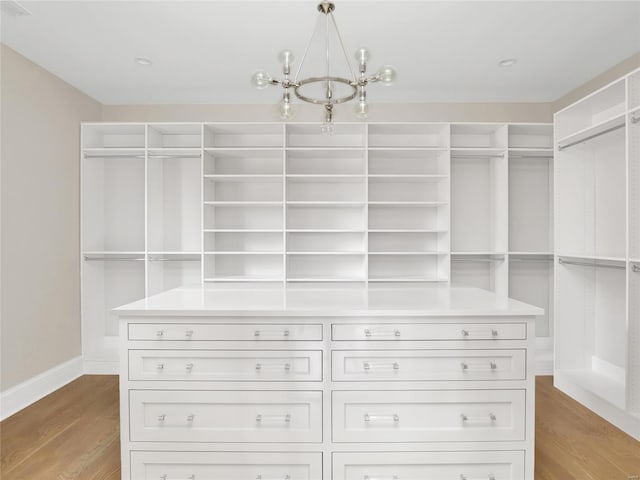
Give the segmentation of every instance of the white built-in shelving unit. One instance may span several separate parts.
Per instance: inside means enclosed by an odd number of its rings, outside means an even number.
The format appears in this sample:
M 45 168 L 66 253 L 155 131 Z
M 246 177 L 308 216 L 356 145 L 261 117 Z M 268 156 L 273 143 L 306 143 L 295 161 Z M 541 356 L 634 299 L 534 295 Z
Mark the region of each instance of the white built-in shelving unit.
M 556 318 L 555 381 L 556 386 L 635 437 L 640 438 L 640 267 L 638 255 L 640 239 L 640 70 L 614 82 L 557 113 L 555 117 L 556 160 L 555 169 L 555 212 L 556 216 L 555 313 Z
M 337 123 L 335 135 L 323 135 L 319 124 L 291 123 L 87 123 L 83 125 L 82 158 L 83 184 L 83 329 L 87 371 L 114 371 L 116 322 L 110 311 L 112 307 L 180 285 L 203 282 L 448 282 L 481 287 L 543 307 L 547 314 L 539 319 L 540 372 L 551 373 L 553 221 L 551 216 L 553 163 L 552 126 L 548 124 L 460 123 Z

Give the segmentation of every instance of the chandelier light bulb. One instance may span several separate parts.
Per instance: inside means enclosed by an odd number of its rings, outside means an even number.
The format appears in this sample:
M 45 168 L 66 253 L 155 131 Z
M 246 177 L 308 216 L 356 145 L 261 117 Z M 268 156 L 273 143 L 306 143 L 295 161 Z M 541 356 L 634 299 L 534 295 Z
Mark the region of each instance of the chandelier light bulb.
M 378 71 L 376 75 L 379 81 L 385 86 L 391 86 L 395 81 L 397 77 L 397 73 L 394 67 L 389 65 L 383 65 Z
M 324 120 L 326 121 L 322 124 L 321 131 L 323 135 L 330 136 L 334 134 L 335 132 L 335 125 L 329 120 Z
M 363 120 L 368 118 L 369 112 L 369 106 L 366 102 L 362 101 L 361 101 L 355 105 L 354 110 L 355 116 L 359 119 Z
M 295 58 L 293 54 L 290 50 L 284 50 L 279 53 L 278 57 L 280 62 L 281 63 L 285 66 L 289 66 L 293 63 Z
M 356 51 L 355 58 L 360 65 L 368 63 L 370 59 L 370 54 L 369 50 L 365 47 L 361 47 Z
M 288 101 L 282 100 L 279 102 L 278 109 L 279 115 L 282 120 L 289 120 L 293 117 L 294 111 L 292 104 Z
M 255 72 L 251 78 L 251 84 L 256 88 L 260 90 L 265 88 L 271 84 L 272 78 L 270 74 L 262 70 L 260 70 Z

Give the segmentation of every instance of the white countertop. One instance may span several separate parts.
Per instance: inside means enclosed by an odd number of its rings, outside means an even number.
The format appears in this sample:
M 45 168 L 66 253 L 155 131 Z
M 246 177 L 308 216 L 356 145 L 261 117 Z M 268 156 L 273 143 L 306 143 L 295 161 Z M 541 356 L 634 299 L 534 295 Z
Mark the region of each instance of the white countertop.
M 268 316 L 428 316 L 432 317 L 449 316 L 538 316 L 544 313 L 543 309 L 477 288 L 455 287 L 444 284 L 346 284 L 237 284 L 210 284 L 181 287 L 116 308 L 115 313 L 122 316 L 140 315 L 145 316 L 171 315 L 212 316 L 228 315 L 237 316 L 261 315 Z

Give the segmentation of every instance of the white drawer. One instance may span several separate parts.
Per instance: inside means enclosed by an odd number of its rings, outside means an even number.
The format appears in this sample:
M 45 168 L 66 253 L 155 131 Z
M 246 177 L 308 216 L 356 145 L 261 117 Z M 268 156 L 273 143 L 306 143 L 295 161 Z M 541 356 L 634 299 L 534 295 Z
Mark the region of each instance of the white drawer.
M 285 442 L 306 443 L 322 441 L 322 391 L 179 391 L 131 390 L 130 395 L 130 441 L 222 442 Z
M 322 351 L 245 351 L 161 350 L 129 350 L 129 380 L 226 381 L 322 381 Z
M 526 377 L 526 350 L 379 350 L 375 351 L 332 351 L 332 380 L 337 381 L 418 381 L 441 380 L 520 380 Z
M 525 390 L 459 390 L 451 391 L 333 391 L 333 430 L 333 442 L 426 442 L 513 441 L 524 440 L 525 424 Z
M 333 453 L 333 480 L 509 480 L 524 480 L 524 451 L 483 451 L 481 452 L 411 452 Z
M 131 323 L 129 327 L 128 336 L 129 340 L 178 341 L 301 341 L 322 341 L 322 325 L 312 325 L 262 324 L 189 324 L 185 323 L 171 324 L 141 324 Z
M 526 323 L 499 323 L 477 324 L 446 323 L 432 324 L 391 324 L 332 324 L 332 339 L 338 341 L 376 341 L 393 340 L 397 341 L 408 340 L 418 341 L 441 340 L 517 340 L 526 338 Z
M 148 451 L 131 451 L 131 478 L 135 480 L 245 480 L 322 480 L 322 453 L 273 453 L 251 452 L 170 452 Z

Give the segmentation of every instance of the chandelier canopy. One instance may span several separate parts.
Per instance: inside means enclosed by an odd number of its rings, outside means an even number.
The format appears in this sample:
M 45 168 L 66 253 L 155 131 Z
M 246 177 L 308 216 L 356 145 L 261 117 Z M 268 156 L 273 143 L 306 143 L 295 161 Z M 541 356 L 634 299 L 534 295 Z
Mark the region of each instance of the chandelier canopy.
M 325 111 L 323 129 L 327 134 L 333 131 L 334 106 L 356 99 L 355 113 L 358 118 L 365 119 L 368 114 L 367 93 L 366 88 L 368 84 L 377 82 L 387 86 L 393 83 L 397 75 L 395 69 L 389 65 L 382 66 L 374 75 L 367 76 L 367 63 L 371 57 L 367 48 L 359 48 L 356 52 L 355 57 L 359 68 L 354 69 L 347 53 L 333 14 L 336 6 L 330 2 L 320 2 L 317 8 L 320 13 L 316 26 L 293 77 L 291 75 L 294 57 L 290 49 L 280 52 L 279 59 L 283 66 L 283 79 L 276 79 L 263 70 L 256 71 L 252 77 L 252 84 L 260 90 L 270 85 L 280 85 L 283 89 L 282 99 L 279 105 L 280 116 L 284 120 L 292 119 L 293 111 L 291 100 L 291 91 L 302 101 L 323 106 Z M 301 79 L 301 72 L 315 44 L 321 44 L 318 52 L 324 65 L 324 70 Z M 346 66 L 345 71 L 339 74 L 334 71 L 341 61 Z M 338 57 L 343 57 L 336 60 L 332 48 L 338 52 Z

